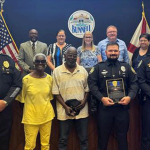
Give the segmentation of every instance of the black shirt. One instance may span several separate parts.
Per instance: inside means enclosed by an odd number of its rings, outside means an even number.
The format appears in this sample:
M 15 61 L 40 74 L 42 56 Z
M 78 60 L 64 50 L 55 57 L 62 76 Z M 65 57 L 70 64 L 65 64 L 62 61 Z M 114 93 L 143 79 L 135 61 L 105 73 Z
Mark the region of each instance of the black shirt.
M 140 62 L 139 67 L 137 72 L 138 74 L 138 79 L 139 85 L 142 90 L 146 95 L 150 97 L 150 53 L 145 59 Z
M 129 96 L 132 100 L 135 97 L 138 89 L 137 78 L 136 74 L 132 68 L 131 69 L 130 65 L 124 62 L 118 62 L 120 61 L 113 62 L 106 60 L 105 62 L 101 62 L 94 66 L 92 70 L 90 72 L 88 79 L 88 83 L 90 90 L 95 97 L 99 100 L 101 100 L 103 96 L 104 97 L 108 97 L 106 84 L 106 80 L 113 79 L 115 79 L 122 78 L 123 80 L 125 91 L 125 96 Z
M 5 100 L 8 104 L 16 97 L 20 90 L 22 85 L 21 72 L 16 69 L 14 61 L 8 56 L 6 55 L 0 54 L 0 100 Z

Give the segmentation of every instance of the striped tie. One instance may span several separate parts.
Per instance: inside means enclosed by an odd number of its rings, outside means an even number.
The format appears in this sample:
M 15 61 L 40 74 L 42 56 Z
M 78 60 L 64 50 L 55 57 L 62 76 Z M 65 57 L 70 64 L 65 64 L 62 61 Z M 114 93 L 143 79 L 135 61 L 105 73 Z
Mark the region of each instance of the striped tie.
M 35 43 L 33 41 L 32 45 L 33 55 L 35 55 Z

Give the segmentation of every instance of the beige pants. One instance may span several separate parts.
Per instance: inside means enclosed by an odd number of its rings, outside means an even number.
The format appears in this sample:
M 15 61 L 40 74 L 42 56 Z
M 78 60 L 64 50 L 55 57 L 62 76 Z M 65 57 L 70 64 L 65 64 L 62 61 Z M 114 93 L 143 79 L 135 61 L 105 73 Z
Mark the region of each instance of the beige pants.
M 38 132 L 40 132 L 41 149 L 42 150 L 49 150 L 50 146 L 49 142 L 51 133 L 51 129 L 52 121 L 49 121 L 49 122 L 39 125 L 34 125 L 24 124 L 25 140 L 25 146 L 24 150 L 32 150 L 34 149 L 36 144 L 36 140 Z

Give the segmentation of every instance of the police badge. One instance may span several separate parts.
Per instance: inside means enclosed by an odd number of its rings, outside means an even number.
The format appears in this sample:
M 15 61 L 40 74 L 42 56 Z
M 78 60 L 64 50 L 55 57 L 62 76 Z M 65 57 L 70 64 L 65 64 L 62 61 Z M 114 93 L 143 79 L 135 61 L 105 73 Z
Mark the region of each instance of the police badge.
M 5 68 L 9 68 L 9 62 L 8 61 L 4 61 L 3 64 L 3 65 Z

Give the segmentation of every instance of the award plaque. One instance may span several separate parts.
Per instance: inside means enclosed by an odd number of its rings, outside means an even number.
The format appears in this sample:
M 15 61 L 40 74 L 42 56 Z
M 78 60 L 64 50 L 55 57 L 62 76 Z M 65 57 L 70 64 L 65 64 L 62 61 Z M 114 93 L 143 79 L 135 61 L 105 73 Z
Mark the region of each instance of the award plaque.
M 114 103 L 118 103 L 125 95 L 124 83 L 122 78 L 118 78 L 120 79 L 114 79 L 106 80 L 106 84 L 108 97 L 114 101 Z

